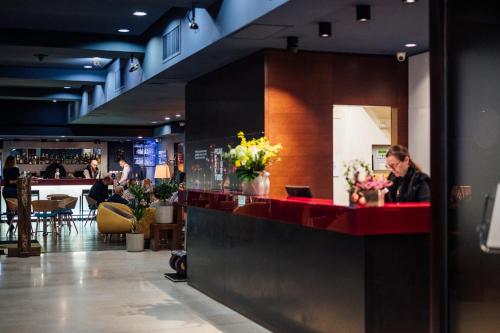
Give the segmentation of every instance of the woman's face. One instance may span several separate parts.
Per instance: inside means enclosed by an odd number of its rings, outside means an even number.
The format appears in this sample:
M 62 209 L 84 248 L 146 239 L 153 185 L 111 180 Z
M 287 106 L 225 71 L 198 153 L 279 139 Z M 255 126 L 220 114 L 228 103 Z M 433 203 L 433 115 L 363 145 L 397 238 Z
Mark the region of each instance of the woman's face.
M 405 157 L 404 161 L 400 161 L 397 157 L 391 155 L 386 158 L 386 165 L 388 169 L 392 171 L 393 174 L 397 177 L 401 177 L 405 176 L 408 170 L 409 166 L 409 157 Z

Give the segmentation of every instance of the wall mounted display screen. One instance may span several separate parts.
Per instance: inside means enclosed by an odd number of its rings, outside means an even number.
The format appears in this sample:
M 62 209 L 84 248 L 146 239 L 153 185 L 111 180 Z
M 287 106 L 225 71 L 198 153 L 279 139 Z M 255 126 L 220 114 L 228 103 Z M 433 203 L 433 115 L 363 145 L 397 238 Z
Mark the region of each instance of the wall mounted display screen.
M 139 142 L 134 143 L 134 164 L 141 166 L 155 166 L 156 158 L 156 143 L 152 139 L 147 141 Z

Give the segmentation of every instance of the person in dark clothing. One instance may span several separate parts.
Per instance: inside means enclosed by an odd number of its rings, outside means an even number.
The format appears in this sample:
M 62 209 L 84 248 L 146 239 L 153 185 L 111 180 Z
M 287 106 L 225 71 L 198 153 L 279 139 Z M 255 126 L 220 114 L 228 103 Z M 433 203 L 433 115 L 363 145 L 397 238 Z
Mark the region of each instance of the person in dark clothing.
M 117 186 L 114 190 L 114 194 L 109 197 L 107 201 L 109 202 L 113 202 L 120 203 L 126 205 L 130 204 L 129 203 L 127 200 L 122 197 L 122 196 L 124 192 L 124 188 L 121 186 Z
M 55 161 L 52 163 L 46 168 L 44 177 L 48 179 L 54 179 L 57 169 L 59 169 L 59 177 L 61 178 L 65 178 L 66 176 L 66 171 L 63 166 L 58 162 L 60 161 Z
M 4 187 L 2 193 L 3 199 L 12 198 L 17 198 L 17 180 L 20 175 L 20 172 L 16 165 L 16 159 L 12 156 L 8 156 L 5 161 L 4 165 L 3 174 Z M 14 229 L 12 222 L 15 212 L 7 211 L 7 222 L 9 225 L 9 231 Z M 7 205 L 7 199 L 6 202 Z
M 426 202 L 430 201 L 430 177 L 421 171 L 419 167 L 412 160 L 406 147 L 399 145 L 391 146 L 386 156 L 386 163 L 391 172 L 388 178 L 392 183 L 386 194 L 386 202 Z
M 88 195 L 93 199 L 97 201 L 97 205 L 98 205 L 103 202 L 105 202 L 108 198 L 108 186 L 113 184 L 113 180 L 112 180 L 111 176 L 107 175 L 102 179 L 97 181 L 91 188 Z

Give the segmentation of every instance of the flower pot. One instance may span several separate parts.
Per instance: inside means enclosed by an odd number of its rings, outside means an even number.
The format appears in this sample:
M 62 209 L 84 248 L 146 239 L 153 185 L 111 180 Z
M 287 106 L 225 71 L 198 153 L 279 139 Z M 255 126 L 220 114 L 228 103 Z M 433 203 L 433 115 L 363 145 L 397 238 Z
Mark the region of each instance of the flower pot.
M 144 234 L 142 233 L 127 233 L 126 236 L 126 248 L 128 252 L 142 252 L 144 249 Z
M 270 184 L 269 173 L 265 171 L 259 173 L 259 175 L 250 182 L 244 181 L 242 183 L 242 189 L 244 194 L 249 195 L 255 195 L 260 196 L 269 194 Z
M 156 223 L 173 223 L 174 219 L 174 206 L 172 205 L 167 205 L 161 206 L 161 205 L 156 207 L 155 220 Z

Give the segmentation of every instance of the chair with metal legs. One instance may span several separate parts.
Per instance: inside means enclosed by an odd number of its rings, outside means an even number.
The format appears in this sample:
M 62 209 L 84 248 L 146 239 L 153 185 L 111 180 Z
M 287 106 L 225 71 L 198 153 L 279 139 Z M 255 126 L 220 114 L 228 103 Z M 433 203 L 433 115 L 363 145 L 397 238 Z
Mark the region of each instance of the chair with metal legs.
M 43 236 L 45 236 L 52 231 L 54 237 L 57 233 L 56 227 L 57 221 L 57 213 L 59 206 L 59 201 L 53 200 L 35 200 L 32 202 L 33 214 L 37 219 L 35 233 L 35 238 L 38 231 L 38 226 L 41 221 L 43 224 Z M 47 220 L 51 226 L 51 231 L 47 231 Z
M 91 197 L 87 195 L 84 197 L 86 198 L 89 209 L 89 212 L 84 226 L 86 226 L 89 221 L 90 223 L 89 225 L 91 226 L 96 217 L 97 208 L 98 205 L 96 200 Z
M 75 209 L 78 198 L 76 197 L 67 197 L 59 202 L 58 216 L 61 223 L 60 227 L 68 226 L 70 233 L 72 225 L 75 229 L 78 234 L 78 229 L 77 229 L 75 221 L 73 217 L 73 209 Z
M 18 200 L 15 198 L 5 198 L 6 203 L 7 207 L 7 211 L 6 212 L 8 220 L 10 220 L 11 224 L 15 223 L 14 222 L 14 218 L 17 214 Z M 10 226 L 7 230 L 6 234 L 7 236 L 10 231 Z M 13 231 L 14 233 L 17 229 L 17 222 Z

